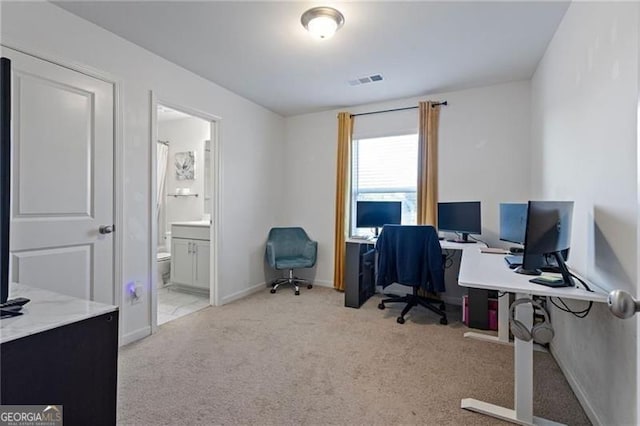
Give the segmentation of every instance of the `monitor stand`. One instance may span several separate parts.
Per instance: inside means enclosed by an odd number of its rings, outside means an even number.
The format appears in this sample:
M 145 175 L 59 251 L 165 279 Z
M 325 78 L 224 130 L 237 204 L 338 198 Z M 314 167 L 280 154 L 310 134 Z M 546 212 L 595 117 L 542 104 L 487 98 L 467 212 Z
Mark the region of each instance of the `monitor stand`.
M 542 278 L 535 278 L 529 281 L 533 283 L 555 288 L 566 287 L 574 287 L 575 284 L 560 252 L 551 253 L 555 258 L 558 265 L 558 270 L 562 277 L 561 279 L 555 279 L 557 280 Z M 521 274 L 528 275 L 541 275 L 542 271 L 540 269 L 528 270 L 518 266 L 514 271 Z
M 475 243 L 477 242 L 473 240 L 469 240 L 468 236 L 470 235 L 467 233 L 462 233 L 462 237 L 459 239 L 450 239 L 446 240 L 449 242 L 460 243 Z
M 539 269 L 526 269 L 521 266 L 520 266 L 516 268 L 515 267 L 514 272 L 525 275 L 538 276 L 542 274 L 542 271 Z

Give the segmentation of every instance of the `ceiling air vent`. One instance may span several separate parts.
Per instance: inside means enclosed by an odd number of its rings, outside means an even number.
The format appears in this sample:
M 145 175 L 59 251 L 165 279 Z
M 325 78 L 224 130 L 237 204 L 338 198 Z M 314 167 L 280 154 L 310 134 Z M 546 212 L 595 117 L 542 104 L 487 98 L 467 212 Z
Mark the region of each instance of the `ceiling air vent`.
M 382 81 L 383 79 L 382 75 L 378 74 L 373 74 L 375 75 L 366 76 L 351 80 L 347 82 L 352 86 L 356 86 L 360 85 L 365 84 Z

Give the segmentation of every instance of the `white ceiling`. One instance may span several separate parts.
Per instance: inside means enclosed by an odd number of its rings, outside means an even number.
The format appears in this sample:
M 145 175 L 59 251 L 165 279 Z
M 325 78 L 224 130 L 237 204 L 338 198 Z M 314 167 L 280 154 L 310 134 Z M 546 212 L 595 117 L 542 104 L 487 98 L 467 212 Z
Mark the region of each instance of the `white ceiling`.
M 136 1 L 116 2 L 87 1 L 83 2 L 56 2 L 59 6 L 284 116 L 492 84 L 530 78 L 568 6 L 567 1 L 459 2 L 268 2 L 230 1 L 226 2 Z M 314 40 L 300 25 L 300 16 L 306 9 L 319 5 L 330 5 L 340 10 L 345 16 L 345 26 L 329 40 Z M 350 86 L 348 80 L 377 73 L 385 77 L 382 82 Z

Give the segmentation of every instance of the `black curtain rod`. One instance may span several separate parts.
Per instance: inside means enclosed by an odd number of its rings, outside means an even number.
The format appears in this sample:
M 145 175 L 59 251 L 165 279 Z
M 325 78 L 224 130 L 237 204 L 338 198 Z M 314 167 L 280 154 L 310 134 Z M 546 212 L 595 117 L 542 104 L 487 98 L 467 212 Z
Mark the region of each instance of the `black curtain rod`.
M 355 114 L 351 114 L 351 117 L 361 116 L 375 114 L 400 111 L 406 110 L 417 109 L 420 107 L 416 106 L 411 106 L 413 107 L 408 107 L 392 109 L 376 111 Z M 440 105 L 445 106 L 449 105 L 447 101 L 443 101 L 441 102 L 437 102 L 432 104 L 432 107 Z

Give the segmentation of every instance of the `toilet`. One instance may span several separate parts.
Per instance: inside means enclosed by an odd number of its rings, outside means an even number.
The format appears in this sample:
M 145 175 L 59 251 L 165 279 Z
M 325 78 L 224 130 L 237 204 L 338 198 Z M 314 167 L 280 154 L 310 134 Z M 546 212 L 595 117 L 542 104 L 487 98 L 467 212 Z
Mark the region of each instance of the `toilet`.
M 162 288 L 168 284 L 170 280 L 171 262 L 171 254 L 167 252 L 163 251 L 158 251 L 157 256 L 157 288 Z
M 157 249 L 157 288 L 163 288 L 170 282 L 171 262 L 171 232 L 167 232 L 159 239 L 162 239 Z

